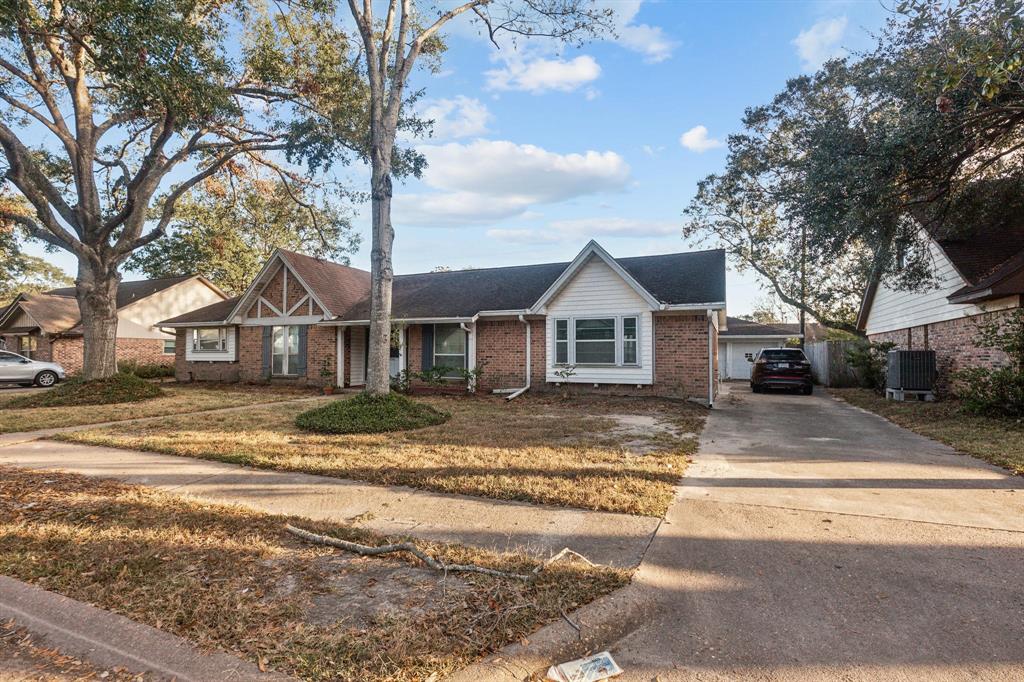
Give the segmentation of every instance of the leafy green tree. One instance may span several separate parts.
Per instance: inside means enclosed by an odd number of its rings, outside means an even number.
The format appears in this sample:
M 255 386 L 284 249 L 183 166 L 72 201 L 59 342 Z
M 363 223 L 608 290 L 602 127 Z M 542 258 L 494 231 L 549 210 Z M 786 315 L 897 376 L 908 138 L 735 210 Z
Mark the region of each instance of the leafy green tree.
M 389 391 L 389 347 L 393 274 L 392 253 L 394 234 L 391 217 L 395 164 L 404 160 L 396 150 L 396 133 L 403 121 L 403 108 L 407 102 L 406 88 L 414 68 L 422 56 L 428 66 L 436 66 L 445 48 L 441 32 L 449 22 L 462 18 L 476 20 L 495 44 L 503 36 L 538 38 L 547 37 L 565 41 L 579 41 L 612 30 L 612 10 L 597 6 L 588 0 L 469 0 L 460 4 L 443 3 L 439 6 L 425 0 L 388 0 L 382 18 L 375 17 L 373 1 L 347 0 L 363 49 L 359 62 L 369 93 L 369 158 L 371 169 L 371 315 L 366 390 L 381 395 Z
M 353 231 L 348 216 L 327 202 L 298 204 L 287 186 L 279 180 L 253 179 L 236 186 L 209 179 L 180 199 L 168 236 L 135 252 L 126 262 L 127 267 L 155 278 L 188 274 L 201 274 L 232 295 L 238 295 L 246 288 L 275 249 L 282 248 L 314 256 L 348 263 L 347 255 L 357 249 L 361 238 Z
M 216 0 L 6 0 L 0 4 L 0 144 L 3 179 L 31 205 L 31 214 L 0 212 L 0 216 L 21 226 L 34 238 L 73 254 L 78 262 L 76 284 L 85 340 L 84 375 L 88 380 L 115 373 L 116 292 L 122 264 L 134 252 L 163 237 L 180 199 L 209 177 L 230 175 L 237 163 L 258 164 L 278 174 L 283 181 L 301 185 L 306 178 L 292 163 L 305 162 L 311 171 L 321 171 L 340 158 L 336 149 L 360 158 L 366 155 L 367 90 L 352 63 L 346 32 L 334 22 L 332 6 L 289 4 L 254 5 Z

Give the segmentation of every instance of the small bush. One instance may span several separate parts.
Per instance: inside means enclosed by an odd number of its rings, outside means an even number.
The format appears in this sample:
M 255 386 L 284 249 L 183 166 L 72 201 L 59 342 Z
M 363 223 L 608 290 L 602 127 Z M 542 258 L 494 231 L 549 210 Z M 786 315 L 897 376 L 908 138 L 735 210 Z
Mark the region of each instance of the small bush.
M 175 373 L 174 365 L 170 364 L 162 364 L 156 363 L 142 364 L 132 361 L 120 362 L 118 368 L 119 372 L 136 376 L 143 379 L 149 379 L 173 377 Z
M 897 345 L 892 342 L 875 343 L 865 340 L 846 349 L 847 360 L 856 373 L 862 386 L 880 393 L 884 392 L 886 384 L 887 353 Z
M 429 405 L 411 400 L 404 396 L 393 393 L 381 396 L 363 393 L 353 398 L 336 401 L 324 406 L 307 411 L 298 415 L 295 421 L 297 427 L 303 430 L 329 434 L 378 433 L 422 428 L 446 422 L 451 416 Z
M 72 378 L 45 392 L 34 393 L 17 398 L 8 403 L 6 407 L 15 408 L 56 407 L 138 402 L 161 396 L 165 392 L 158 386 L 131 374 L 119 373 L 109 378 L 88 381 L 81 378 Z
M 1007 355 L 1010 365 L 998 368 L 970 368 L 953 373 L 954 391 L 966 411 L 985 416 L 1024 417 L 1024 310 L 1017 310 L 1005 321 L 994 320 L 979 326 L 976 341 L 979 347 L 1001 350 Z

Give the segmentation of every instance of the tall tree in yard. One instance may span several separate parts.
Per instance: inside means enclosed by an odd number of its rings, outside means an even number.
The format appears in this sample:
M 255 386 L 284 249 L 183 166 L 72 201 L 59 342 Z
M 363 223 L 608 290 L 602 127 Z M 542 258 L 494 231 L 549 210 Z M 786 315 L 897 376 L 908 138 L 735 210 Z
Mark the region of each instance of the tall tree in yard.
M 382 394 L 389 391 L 389 356 L 391 331 L 392 249 L 394 238 L 391 214 L 393 164 L 401 158 L 395 153 L 396 132 L 402 120 L 402 107 L 406 100 L 405 89 L 419 57 L 437 57 L 445 49 L 439 33 L 448 23 L 461 17 L 477 21 L 496 45 L 503 33 L 515 37 L 546 37 L 566 41 L 582 41 L 612 29 L 612 10 L 596 7 L 591 0 L 471 0 L 442 11 L 423 11 L 415 0 L 388 0 L 382 21 L 373 14 L 373 0 L 347 0 L 364 48 L 363 58 L 370 99 L 369 151 L 371 170 L 372 232 L 371 267 L 371 312 L 367 391 Z
M 308 8 L 274 12 L 218 0 L 3 0 L 0 4 L 0 143 L 3 179 L 32 206 L 29 214 L 0 208 L 0 218 L 16 224 L 34 238 L 73 254 L 78 262 L 76 285 L 85 341 L 84 375 L 92 379 L 115 373 L 116 295 L 121 265 L 133 252 L 163 237 L 180 198 L 205 179 L 233 172 L 240 162 L 262 166 L 295 189 L 296 197 L 310 180 L 292 162 L 304 160 L 319 171 L 329 163 L 323 152 L 328 142 L 364 156 L 365 86 L 350 66 L 345 32 L 336 29 L 331 17 Z

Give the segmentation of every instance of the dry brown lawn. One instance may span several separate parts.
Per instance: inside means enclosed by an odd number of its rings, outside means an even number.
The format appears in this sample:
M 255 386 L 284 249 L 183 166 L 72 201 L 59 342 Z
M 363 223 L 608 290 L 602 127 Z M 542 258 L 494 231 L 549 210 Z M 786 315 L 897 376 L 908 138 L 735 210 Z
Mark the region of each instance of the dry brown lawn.
M 559 562 L 545 568 L 531 582 L 473 574 L 446 575 L 428 570 L 406 554 L 364 558 L 301 542 L 283 530 L 286 522 L 356 542 L 379 544 L 387 540 L 365 530 L 192 501 L 148 488 L 73 475 L 0 467 L 0 573 L 101 607 L 192 640 L 203 647 L 222 649 L 274 670 L 312 680 L 422 680 L 447 674 L 509 643 L 528 637 L 536 628 L 627 583 L 629 575 L 621 570 Z M 473 563 L 501 570 L 530 574 L 539 564 L 525 555 L 499 554 L 455 545 L 417 544 L 447 563 Z
M 830 389 L 831 393 L 854 405 L 874 412 L 907 429 L 942 442 L 959 451 L 1005 468 L 1019 475 L 1024 475 L 1024 422 L 1007 418 L 991 418 L 969 414 L 961 410 L 957 400 L 947 400 L 932 403 L 890 401 L 868 389 Z
M 165 395 L 145 401 L 114 404 L 15 409 L 5 405 L 19 396 L 4 397 L 0 392 L 0 433 L 21 432 L 68 426 L 86 425 L 117 420 L 153 417 L 288 400 L 316 395 L 314 389 L 236 384 L 171 384 L 164 386 Z
M 269 406 L 241 413 L 186 416 L 65 434 L 65 440 L 218 460 L 262 468 L 312 473 L 390 485 L 404 485 L 436 491 L 652 516 L 663 516 L 672 498 L 673 490 L 694 450 L 704 417 L 704 409 L 688 403 L 650 398 L 568 398 L 534 395 L 508 402 L 495 397 L 439 397 L 419 398 L 452 415 L 448 423 L 413 431 L 385 434 L 328 436 L 305 433 L 294 427 L 294 417 L 306 407 L 295 405 Z

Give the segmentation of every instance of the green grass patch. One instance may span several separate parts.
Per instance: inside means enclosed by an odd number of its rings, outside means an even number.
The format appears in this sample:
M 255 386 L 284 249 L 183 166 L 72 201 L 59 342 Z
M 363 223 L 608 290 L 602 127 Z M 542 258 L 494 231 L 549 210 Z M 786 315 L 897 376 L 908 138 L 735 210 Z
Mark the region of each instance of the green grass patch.
M 399 394 L 375 395 L 363 393 L 353 398 L 334 402 L 299 414 L 295 421 L 297 427 L 304 430 L 324 434 L 336 434 L 381 433 L 416 429 L 442 424 L 449 419 L 450 415 L 428 404 L 411 400 Z
M 90 380 L 75 378 L 65 381 L 48 391 L 35 393 L 19 397 L 7 403 L 6 407 L 14 409 L 46 407 L 57 407 L 139 402 L 162 396 L 164 391 L 158 386 L 131 374 L 119 373 L 109 378 Z

